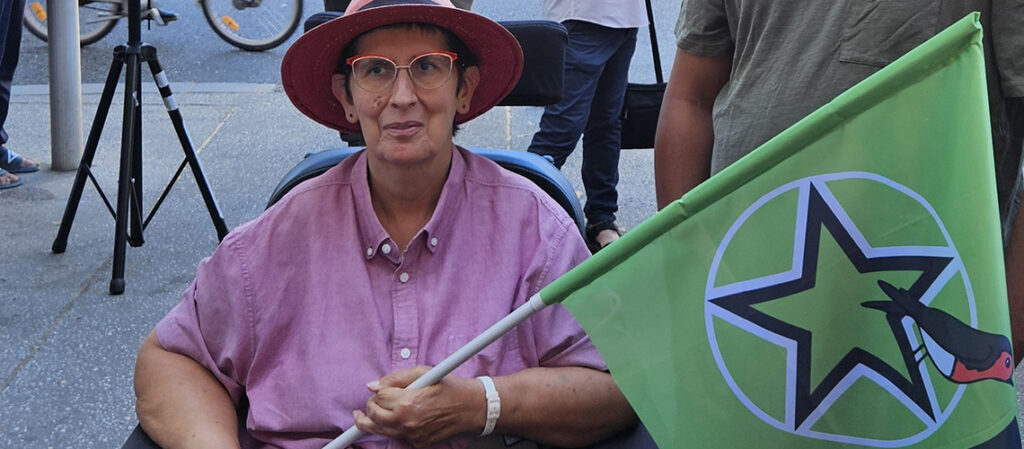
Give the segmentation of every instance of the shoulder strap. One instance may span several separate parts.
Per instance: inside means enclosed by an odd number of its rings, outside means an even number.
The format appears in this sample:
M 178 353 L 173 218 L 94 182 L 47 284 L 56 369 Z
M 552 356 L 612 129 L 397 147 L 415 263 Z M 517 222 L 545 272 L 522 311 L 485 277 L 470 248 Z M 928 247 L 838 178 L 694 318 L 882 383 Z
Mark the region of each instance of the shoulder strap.
M 646 6 L 649 23 L 650 37 L 650 44 L 651 46 L 655 73 L 657 82 L 662 83 L 664 82 L 661 64 L 655 25 L 653 13 L 651 4 L 651 0 L 646 0 Z

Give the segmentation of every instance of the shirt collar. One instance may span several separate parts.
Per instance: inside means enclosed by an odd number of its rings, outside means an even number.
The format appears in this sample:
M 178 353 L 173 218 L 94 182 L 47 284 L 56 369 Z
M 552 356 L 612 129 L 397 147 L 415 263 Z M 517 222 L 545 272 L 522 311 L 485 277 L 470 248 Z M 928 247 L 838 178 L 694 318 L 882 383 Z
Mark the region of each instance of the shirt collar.
M 370 259 L 376 255 L 382 245 L 389 237 L 377 218 L 372 205 L 369 191 L 366 149 L 357 152 L 357 158 L 351 169 L 350 175 L 355 214 L 359 228 L 358 230 L 364 257 Z
M 422 242 L 431 253 L 435 253 L 438 249 L 446 244 L 449 237 L 450 222 L 459 205 L 464 189 L 460 188 L 464 183 L 466 168 L 464 149 L 453 145 L 451 166 L 433 214 L 431 218 L 421 231 L 416 234 L 410 243 L 412 245 Z M 382 244 L 391 238 L 380 223 L 372 206 L 369 188 L 366 151 L 362 150 L 358 154 L 350 175 L 355 211 L 359 228 L 359 237 L 362 244 L 363 255 L 367 259 L 373 258 L 380 250 Z
M 431 218 L 414 240 L 419 239 L 421 234 L 428 250 L 435 254 L 439 247 L 447 245 L 450 237 L 451 221 L 459 208 L 464 190 L 466 167 L 464 149 L 453 145 L 452 160 L 447 180 L 443 186 L 437 205 Z

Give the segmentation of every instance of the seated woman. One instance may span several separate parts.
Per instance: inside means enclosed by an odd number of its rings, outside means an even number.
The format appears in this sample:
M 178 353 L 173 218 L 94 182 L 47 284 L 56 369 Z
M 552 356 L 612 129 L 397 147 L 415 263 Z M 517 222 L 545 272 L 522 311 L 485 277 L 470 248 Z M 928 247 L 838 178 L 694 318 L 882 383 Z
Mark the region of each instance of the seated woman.
M 531 183 L 453 144 L 454 127 L 489 110 L 514 87 L 522 68 L 522 54 L 515 39 L 499 25 L 479 15 L 454 8 L 448 0 L 356 0 L 342 17 L 309 31 L 288 50 L 282 65 L 282 83 L 293 104 L 312 119 L 344 132 L 363 132 L 367 148 L 294 190 L 258 218 L 235 229 L 198 268 L 196 277 L 181 301 L 146 339 L 138 356 L 135 379 L 140 425 L 164 448 L 320 447 L 352 424 L 367 433 L 356 448 L 467 447 L 482 433 L 513 435 L 556 446 L 582 446 L 605 438 L 635 423 L 636 417 L 589 340 L 565 308 L 550 306 L 514 329 L 434 386 L 406 391 L 403 387 L 588 256 L 583 238 L 560 206 Z M 235 413 L 248 404 L 242 427 Z

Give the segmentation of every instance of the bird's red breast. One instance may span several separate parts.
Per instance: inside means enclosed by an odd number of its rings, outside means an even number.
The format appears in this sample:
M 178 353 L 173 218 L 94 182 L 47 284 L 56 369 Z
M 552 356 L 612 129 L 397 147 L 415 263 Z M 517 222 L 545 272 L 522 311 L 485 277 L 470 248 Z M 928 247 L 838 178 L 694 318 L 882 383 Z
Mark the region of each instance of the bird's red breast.
M 993 379 L 1008 382 L 1012 376 L 1013 372 L 1013 364 L 1011 355 L 1004 351 L 996 360 L 993 365 L 983 370 L 975 370 L 967 368 L 960 360 L 956 361 L 952 375 L 950 377 L 951 380 L 958 383 L 969 383 L 982 380 Z

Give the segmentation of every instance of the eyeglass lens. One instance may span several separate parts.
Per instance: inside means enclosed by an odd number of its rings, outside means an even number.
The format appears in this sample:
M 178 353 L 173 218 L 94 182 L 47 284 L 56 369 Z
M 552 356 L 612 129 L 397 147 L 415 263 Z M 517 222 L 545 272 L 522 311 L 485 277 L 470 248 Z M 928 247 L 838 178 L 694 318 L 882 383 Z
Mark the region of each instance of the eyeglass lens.
M 417 57 L 407 66 L 398 66 L 392 61 L 386 58 L 374 56 L 370 56 L 359 58 L 352 62 L 353 76 L 359 87 L 371 92 L 380 92 L 391 87 L 397 76 L 398 69 L 407 68 L 411 79 L 416 86 L 425 89 L 432 89 L 437 88 L 444 84 L 449 78 L 453 63 L 453 58 L 447 54 L 439 53 L 429 53 Z

